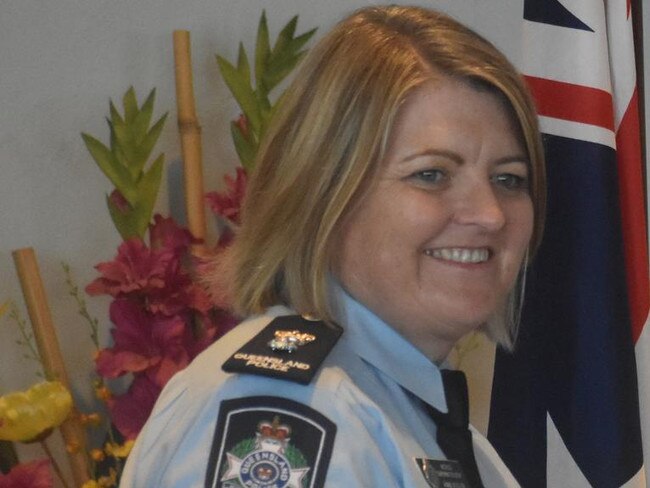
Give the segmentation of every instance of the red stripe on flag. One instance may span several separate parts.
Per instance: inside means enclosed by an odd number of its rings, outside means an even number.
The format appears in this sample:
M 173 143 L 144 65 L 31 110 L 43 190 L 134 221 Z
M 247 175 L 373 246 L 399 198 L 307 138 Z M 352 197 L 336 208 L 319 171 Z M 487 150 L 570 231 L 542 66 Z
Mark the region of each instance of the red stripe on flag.
M 544 116 L 583 123 L 597 126 L 614 131 L 614 120 L 612 98 L 610 93 L 599 89 L 551 80 L 528 76 L 524 76 L 534 96 L 539 114 Z
M 648 273 L 648 255 L 646 222 L 641 151 L 638 99 L 638 93 L 636 87 L 616 135 L 620 198 L 627 281 L 630 306 L 633 337 L 635 344 L 641 333 L 650 308 L 650 279 Z

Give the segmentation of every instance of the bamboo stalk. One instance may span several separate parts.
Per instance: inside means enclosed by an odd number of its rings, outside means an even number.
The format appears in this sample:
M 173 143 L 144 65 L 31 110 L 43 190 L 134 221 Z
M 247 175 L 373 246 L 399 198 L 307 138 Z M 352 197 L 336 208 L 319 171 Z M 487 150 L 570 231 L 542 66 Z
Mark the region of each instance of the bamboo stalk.
M 46 373 L 61 382 L 71 391 L 70 384 L 63 360 L 47 300 L 35 254 L 33 248 L 25 248 L 12 251 L 12 253 L 31 322 L 38 350 Z M 79 416 L 77 411 L 74 407 L 71 415 L 59 428 L 66 445 L 80 446 L 81 447 L 68 455 L 74 480 L 77 487 L 89 480 L 89 468 L 84 448 L 85 442 L 85 436 L 83 428 L 79 422 Z
M 196 115 L 191 61 L 190 38 L 190 32 L 182 30 L 177 30 L 173 32 L 174 48 L 177 107 L 177 116 L 182 149 L 185 187 L 185 197 L 188 227 L 193 236 L 203 241 L 193 246 L 192 251 L 198 255 L 205 255 L 207 251 L 205 244 L 206 232 L 206 225 L 203 178 L 202 157 L 201 128 Z

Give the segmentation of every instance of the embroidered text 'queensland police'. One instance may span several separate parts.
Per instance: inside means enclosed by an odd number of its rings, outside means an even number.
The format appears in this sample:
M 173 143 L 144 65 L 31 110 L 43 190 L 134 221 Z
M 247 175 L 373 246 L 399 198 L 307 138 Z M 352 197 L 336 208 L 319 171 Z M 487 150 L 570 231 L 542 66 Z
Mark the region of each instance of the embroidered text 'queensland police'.
M 242 353 L 236 353 L 233 357 L 237 360 L 241 360 L 246 361 L 246 366 L 251 366 L 259 368 L 280 371 L 286 372 L 293 368 L 301 370 L 308 370 L 312 367 L 306 363 L 295 361 L 286 361 L 282 359 L 268 356 Z

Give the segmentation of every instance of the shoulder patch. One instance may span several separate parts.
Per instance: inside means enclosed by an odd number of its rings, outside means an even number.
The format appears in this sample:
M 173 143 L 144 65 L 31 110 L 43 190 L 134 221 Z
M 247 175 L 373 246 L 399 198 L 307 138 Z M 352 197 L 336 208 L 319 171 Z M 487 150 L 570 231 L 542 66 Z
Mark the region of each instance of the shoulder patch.
M 223 364 L 222 369 L 227 372 L 240 372 L 285 379 L 308 385 L 321 364 L 337 342 L 343 331 L 341 327 L 335 324 L 329 325 L 322 321 L 309 320 L 297 315 L 276 317 L 261 331 L 234 354 Z
M 323 488 L 331 455 L 337 426 L 320 413 L 306 405 L 280 397 L 257 396 L 222 401 L 208 463 L 205 488 Z

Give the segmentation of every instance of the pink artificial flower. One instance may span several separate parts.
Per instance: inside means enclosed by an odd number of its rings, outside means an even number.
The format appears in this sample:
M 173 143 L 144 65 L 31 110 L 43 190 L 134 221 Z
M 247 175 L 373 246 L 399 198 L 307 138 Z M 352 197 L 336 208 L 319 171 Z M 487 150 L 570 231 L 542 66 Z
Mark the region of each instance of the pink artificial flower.
M 162 226 L 153 229 L 158 243 L 166 243 L 169 247 L 151 250 L 140 239 L 130 239 L 119 246 L 117 256 L 114 261 L 101 263 L 95 267 L 102 275 L 87 286 L 85 291 L 90 295 L 108 294 L 116 298 L 127 297 L 140 300 L 148 311 L 172 316 L 192 308 L 205 314 L 212 306 L 206 293 L 192 281 L 191 277 L 184 269 L 181 262 L 180 246 L 189 239 L 189 235 L 184 237 L 181 229 L 163 237 Z M 170 229 L 170 224 L 159 220 L 159 224 Z
M 165 249 L 169 249 L 174 250 L 182 254 L 187 251 L 190 245 L 201 241 L 194 238 L 188 230 L 177 225 L 175 221 L 171 218 L 164 218 L 159 213 L 154 216 L 154 223 L 149 225 L 149 234 L 150 246 L 152 250 Z
M 212 305 L 206 293 L 198 286 L 194 282 L 189 274 L 182 268 L 180 260 L 175 260 L 168 263 L 163 279 L 165 286 L 160 288 L 154 288 L 150 290 L 147 295 L 148 309 L 153 313 L 161 313 L 169 316 L 181 313 L 190 309 L 196 310 L 204 313 L 212 307 Z
M 115 326 L 111 331 L 114 341 L 113 347 L 101 350 L 96 359 L 96 367 L 99 374 L 108 378 L 115 378 L 125 374 L 145 372 L 152 382 L 161 387 L 176 373 L 188 365 L 191 359 L 189 350 L 194 340 L 192 332 L 181 317 L 177 316 L 168 317 L 160 314 L 152 314 L 143 309 L 139 303 L 122 298 L 113 301 L 110 307 L 110 317 Z
M 86 287 L 86 292 L 91 296 L 103 294 L 108 294 L 115 297 L 121 294 L 136 292 L 146 293 L 150 290 L 163 288 L 165 284 L 164 278 L 168 265 L 175 257 L 173 252 L 167 250 L 157 251 L 152 251 L 139 238 L 132 238 L 122 243 L 118 249 L 118 254 L 114 261 L 100 263 L 95 268 L 103 275 L 96 279 Z
M 127 392 L 121 395 L 116 396 L 109 400 L 108 405 L 111 419 L 113 423 L 122 435 L 127 439 L 135 439 L 147 420 L 162 389 L 145 375 L 141 374 L 136 374 Z
M 101 276 L 88 285 L 86 290 L 90 295 L 107 294 L 114 298 L 110 308 L 110 318 L 114 325 L 111 331 L 114 343 L 112 347 L 100 350 L 95 360 L 97 372 L 104 378 L 114 378 L 127 374 L 133 374 L 134 379 L 127 393 L 111 398 L 108 405 L 112 421 L 126 438 L 134 438 L 146 420 L 162 388 L 175 373 L 185 368 L 192 359 L 212 343 L 218 334 L 227 331 L 237 323 L 236 319 L 226 312 L 216 309 L 207 293 L 195 280 L 188 267 L 196 272 L 198 259 L 188 253 L 190 244 L 197 242 L 188 231 L 176 225 L 173 220 L 156 215 L 149 229 L 150 248 L 137 237 L 122 243 L 114 260 L 95 266 Z
M 236 176 L 234 179 L 229 175 L 225 175 L 224 179 L 227 187 L 226 192 L 222 193 L 216 192 L 210 192 L 206 194 L 206 199 L 210 207 L 214 213 L 227 219 L 238 226 L 240 222 L 240 210 L 245 193 L 247 184 L 247 176 L 244 168 L 238 167 L 236 171 Z
M 111 317 L 116 326 L 112 331 L 115 344 L 113 348 L 101 350 L 96 360 L 97 372 L 106 378 L 114 378 L 127 373 L 133 373 L 134 379 L 127 393 L 113 397 L 107 402 L 112 422 L 127 439 L 135 438 L 147 419 L 162 388 L 174 374 L 186 367 L 192 359 L 210 345 L 214 340 L 217 332 L 224 333 L 238 323 L 231 315 L 221 311 L 212 311 L 207 315 L 199 317 L 203 325 L 198 336 L 179 317 L 167 318 L 146 313 L 141 308 L 125 299 L 116 299 L 111 307 Z
M 12 468 L 8 474 L 4 475 L 0 472 L 0 488 L 52 488 L 54 485 L 52 474 L 50 468 L 50 461 L 47 459 L 41 459 L 32 462 L 19 464 Z

